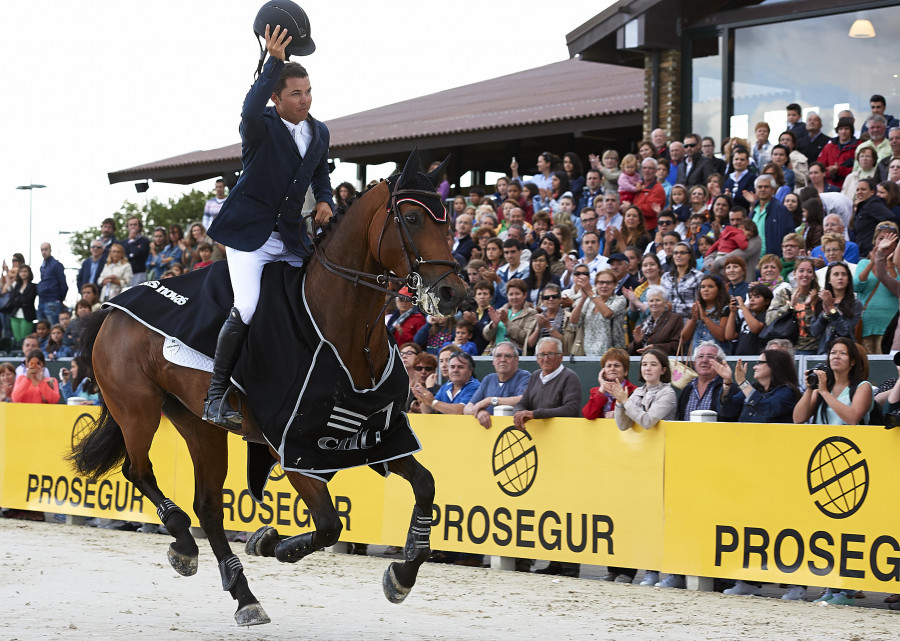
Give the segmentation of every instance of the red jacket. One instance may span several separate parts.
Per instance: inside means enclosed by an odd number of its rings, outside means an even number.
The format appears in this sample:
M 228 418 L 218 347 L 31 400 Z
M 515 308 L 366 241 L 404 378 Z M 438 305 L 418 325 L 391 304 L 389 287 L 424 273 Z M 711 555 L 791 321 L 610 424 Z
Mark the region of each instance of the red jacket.
M 591 389 L 588 402 L 582 409 L 582 414 L 584 418 L 592 420 L 599 418 L 605 418 L 603 411 L 608 399 L 598 386 Z M 637 386 L 626 379 L 623 384 L 624 389 L 626 390 L 629 396 L 633 393 Z M 611 401 L 610 411 L 614 412 L 616 401 L 613 397 Z
M 408 342 L 412 342 L 418 330 L 426 324 L 426 319 L 422 314 L 415 312 L 393 329 L 393 335 L 398 346 Z
M 729 253 L 735 249 L 746 250 L 748 245 L 748 240 L 743 229 L 728 225 L 722 228 L 721 236 L 716 240 L 705 255 L 708 256 L 715 255 L 716 252 Z
M 643 189 L 634 196 L 634 205 L 640 209 L 644 217 L 645 222 L 645 226 L 648 232 L 656 229 L 658 213 L 654 210 L 653 205 L 658 204 L 660 212 L 665 208 L 666 202 L 665 190 L 658 182 L 654 182 L 653 186 L 648 188 Z
M 832 140 L 827 143 L 820 154 L 817 160 L 825 165 L 826 169 L 834 165 L 838 165 L 837 174 L 834 178 L 826 170 L 826 181 L 831 184 L 837 187 L 841 188 L 846 177 L 852 170 L 855 158 L 856 150 L 860 143 L 858 139 L 853 138 L 848 143 L 841 145 Z

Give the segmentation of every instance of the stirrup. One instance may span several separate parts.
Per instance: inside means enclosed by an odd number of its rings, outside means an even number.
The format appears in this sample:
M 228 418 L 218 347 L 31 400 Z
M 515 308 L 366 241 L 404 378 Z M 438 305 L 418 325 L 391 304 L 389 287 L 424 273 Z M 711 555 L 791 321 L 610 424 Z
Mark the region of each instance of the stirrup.
M 242 428 L 243 416 L 241 409 L 242 403 L 239 394 L 233 384 L 228 386 L 221 397 L 217 399 L 207 397 L 204 401 L 204 413 L 202 418 L 206 421 L 234 432 L 240 432 Z M 234 391 L 238 399 L 238 409 L 231 408 L 227 401 L 228 397 Z M 231 417 L 227 418 L 223 417 L 223 410 L 226 405 L 235 414 Z M 214 415 L 210 415 L 210 405 L 218 400 L 218 406 Z

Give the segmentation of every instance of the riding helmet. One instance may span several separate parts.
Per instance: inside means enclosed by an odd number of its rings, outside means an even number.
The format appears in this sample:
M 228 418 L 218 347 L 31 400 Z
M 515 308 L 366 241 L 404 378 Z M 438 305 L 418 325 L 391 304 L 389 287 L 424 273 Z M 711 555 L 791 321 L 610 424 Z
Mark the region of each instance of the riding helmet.
M 260 38 L 264 38 L 266 25 L 270 25 L 271 29 L 278 25 L 287 30 L 292 39 L 286 50 L 287 56 L 305 56 L 315 52 L 316 46 L 311 37 L 310 22 L 304 10 L 292 0 L 270 0 L 260 8 L 253 23 L 254 33 Z

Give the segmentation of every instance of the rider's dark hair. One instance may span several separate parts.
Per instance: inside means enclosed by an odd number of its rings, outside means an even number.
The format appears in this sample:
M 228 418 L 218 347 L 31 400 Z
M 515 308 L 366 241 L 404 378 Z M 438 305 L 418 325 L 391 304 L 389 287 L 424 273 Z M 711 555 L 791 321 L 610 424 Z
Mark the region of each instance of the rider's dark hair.
M 295 62 L 290 62 L 285 64 L 273 90 L 274 93 L 279 96 L 286 85 L 288 78 L 308 78 L 308 71 L 301 65 Z

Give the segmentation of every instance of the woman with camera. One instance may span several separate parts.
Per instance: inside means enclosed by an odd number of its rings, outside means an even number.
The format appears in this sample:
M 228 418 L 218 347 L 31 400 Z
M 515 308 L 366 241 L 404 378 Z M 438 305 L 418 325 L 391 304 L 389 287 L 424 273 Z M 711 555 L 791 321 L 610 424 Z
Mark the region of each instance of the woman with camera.
M 830 425 L 852 425 L 865 424 L 874 405 L 874 397 L 871 384 L 864 379 L 868 366 L 867 356 L 859 350 L 853 340 L 843 337 L 837 337 L 828 352 L 828 363 L 820 365 L 806 372 L 807 387 L 793 411 L 794 422 Z M 853 605 L 855 591 L 838 588 L 829 588 L 816 602 L 825 602 L 832 605 Z

